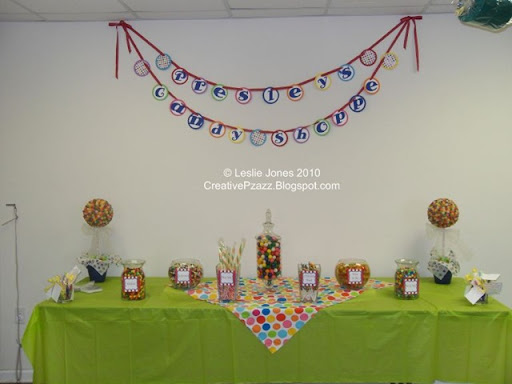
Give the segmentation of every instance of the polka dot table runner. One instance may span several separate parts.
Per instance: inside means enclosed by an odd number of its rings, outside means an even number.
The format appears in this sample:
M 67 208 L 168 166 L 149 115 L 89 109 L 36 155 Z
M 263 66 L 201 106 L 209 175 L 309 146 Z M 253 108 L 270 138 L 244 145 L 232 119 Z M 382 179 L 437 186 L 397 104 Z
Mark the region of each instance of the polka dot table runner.
M 229 310 L 248 327 L 251 331 L 268 349 L 272 353 L 276 352 L 313 317 L 316 313 L 322 309 L 357 297 L 367 289 L 378 289 L 393 286 L 393 284 L 371 278 L 364 288 L 360 290 L 341 290 L 335 278 L 321 278 L 318 294 L 318 299 L 316 303 L 301 303 L 297 279 L 287 278 L 278 279 L 272 290 L 268 292 L 265 285 L 257 279 L 240 278 L 239 299 L 236 303 L 218 303 L 217 280 L 201 283 L 196 288 L 188 291 L 189 295 L 196 299 L 223 306 Z

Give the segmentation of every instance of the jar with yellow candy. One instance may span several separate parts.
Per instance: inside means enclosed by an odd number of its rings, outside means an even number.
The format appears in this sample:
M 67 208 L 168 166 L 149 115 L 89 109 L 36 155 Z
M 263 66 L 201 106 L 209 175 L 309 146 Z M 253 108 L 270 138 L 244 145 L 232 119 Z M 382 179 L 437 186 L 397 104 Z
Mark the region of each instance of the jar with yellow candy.
M 144 299 L 146 294 L 145 279 L 145 275 L 142 267 L 146 260 L 135 259 L 122 261 L 124 267 L 121 279 L 121 297 L 126 300 L 140 300 Z
M 364 288 L 370 277 L 370 268 L 368 264 L 364 259 L 352 258 L 347 258 L 345 259 L 340 259 L 335 268 L 335 276 L 342 289 L 351 289 L 358 290 Z

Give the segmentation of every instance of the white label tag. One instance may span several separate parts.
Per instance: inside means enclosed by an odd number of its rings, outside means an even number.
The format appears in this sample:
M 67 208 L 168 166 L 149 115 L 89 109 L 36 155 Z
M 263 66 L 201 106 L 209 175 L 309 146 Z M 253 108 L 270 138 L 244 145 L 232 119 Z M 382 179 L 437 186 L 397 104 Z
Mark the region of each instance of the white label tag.
M 220 273 L 221 284 L 226 285 L 233 285 L 234 283 L 234 272 L 232 271 L 224 271 Z
M 498 294 L 501 292 L 502 288 L 502 282 L 501 282 L 491 281 L 493 282 L 485 283 L 486 293 L 491 295 Z
M 362 277 L 362 272 L 361 270 L 357 270 L 353 271 L 349 270 L 348 281 L 349 284 L 361 284 L 363 280 Z
M 316 285 L 316 277 L 317 273 L 313 271 L 312 272 L 308 272 L 304 271 L 303 273 L 302 271 L 302 284 L 305 285 Z
M 481 297 L 484 296 L 485 292 L 480 288 L 476 286 L 472 286 L 469 290 L 466 291 L 465 296 L 473 305 L 476 304 Z
M 406 295 L 411 294 L 417 294 L 418 290 L 418 280 L 414 279 L 409 279 L 411 280 L 405 280 L 404 283 L 404 292 Z
M 188 270 L 182 270 L 178 269 L 177 274 L 177 282 L 180 283 L 189 283 L 190 279 L 190 271 Z
M 480 279 L 491 281 L 497 280 L 500 276 L 500 274 L 490 274 L 482 273 L 480 277 L 482 278 Z
M 138 289 L 138 279 L 136 278 L 127 278 L 129 279 L 124 279 L 124 291 L 127 292 L 136 292 Z
M 51 289 L 49 293 L 50 293 L 49 297 L 53 299 L 56 302 L 58 302 L 62 289 L 59 284 L 55 284 Z

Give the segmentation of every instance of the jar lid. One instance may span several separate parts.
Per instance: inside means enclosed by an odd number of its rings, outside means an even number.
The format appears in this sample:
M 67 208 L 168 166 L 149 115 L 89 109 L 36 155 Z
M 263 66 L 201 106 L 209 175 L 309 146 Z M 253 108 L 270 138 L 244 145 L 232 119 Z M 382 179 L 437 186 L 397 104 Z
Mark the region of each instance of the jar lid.
M 190 264 L 201 265 L 200 261 L 198 259 L 192 258 L 181 258 L 177 259 L 173 259 L 172 261 L 172 264 L 177 264 L 175 263 L 184 264 Z
M 365 259 L 355 258 L 343 258 L 338 260 L 338 263 L 343 263 L 348 264 L 353 263 L 364 264 L 368 264 L 366 260 Z
M 133 268 L 139 268 L 143 266 L 145 262 L 145 260 L 139 259 L 130 259 L 126 260 L 123 260 L 122 263 L 124 267 Z
M 272 221 L 272 214 L 270 209 L 268 209 L 267 208 L 265 218 L 266 216 L 266 220 L 263 224 L 263 234 L 265 235 L 269 235 L 273 236 L 278 240 L 282 239 L 281 238 L 281 237 L 273 232 L 274 224 Z M 258 236 L 255 237 L 258 238 Z
M 394 261 L 398 264 L 412 266 L 417 266 L 419 263 L 419 261 L 414 259 L 410 259 L 400 258 L 402 259 L 397 259 Z

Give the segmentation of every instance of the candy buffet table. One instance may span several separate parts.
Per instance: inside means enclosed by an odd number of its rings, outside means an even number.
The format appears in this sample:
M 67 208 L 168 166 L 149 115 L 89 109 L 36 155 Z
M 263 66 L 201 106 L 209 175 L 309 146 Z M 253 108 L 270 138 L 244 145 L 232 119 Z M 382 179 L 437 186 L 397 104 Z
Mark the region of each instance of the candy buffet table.
M 147 299 L 139 302 L 128 302 L 120 300 L 120 282 L 118 278 L 110 278 L 102 285 L 104 292 L 92 294 L 75 293 L 75 301 L 65 304 L 44 301 L 35 307 L 23 337 L 23 347 L 34 368 L 34 383 L 56 384 L 107 383 L 278 383 L 289 382 L 313 383 L 398 382 L 431 383 L 435 380 L 481 384 L 512 384 L 512 315 L 511 310 L 491 297 L 487 305 L 472 306 L 463 298 L 464 282 L 458 278 L 449 286 L 436 285 L 431 278 L 421 280 L 420 299 L 412 301 L 395 300 L 392 288 L 369 290 L 355 299 L 323 309 L 277 352 L 273 354 L 231 313 L 224 308 L 191 298 L 186 293 L 166 287 L 167 278 L 147 278 Z

